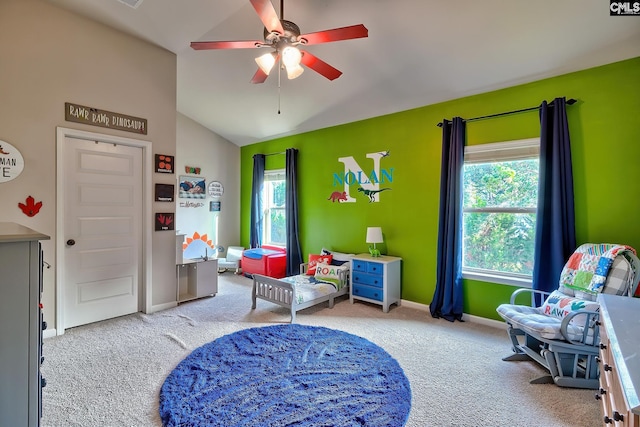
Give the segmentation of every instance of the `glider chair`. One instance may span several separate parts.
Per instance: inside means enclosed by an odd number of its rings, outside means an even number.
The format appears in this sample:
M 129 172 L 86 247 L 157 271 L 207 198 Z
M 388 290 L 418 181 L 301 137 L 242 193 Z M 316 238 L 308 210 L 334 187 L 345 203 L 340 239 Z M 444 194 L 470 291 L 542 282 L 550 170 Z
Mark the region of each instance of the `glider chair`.
M 553 383 L 562 387 L 597 389 L 599 373 L 598 363 L 599 341 L 599 305 L 596 298 L 599 293 L 614 294 L 623 297 L 640 296 L 638 285 L 640 273 L 640 262 L 634 249 L 627 246 L 606 244 L 584 244 L 575 251 L 563 268 L 557 291 L 545 292 L 528 289 L 518 289 L 511 296 L 509 304 L 501 304 L 497 309 L 498 314 L 506 321 L 514 354 L 502 359 L 508 361 L 534 360 L 548 370 L 550 375 L 535 379 L 531 383 Z M 535 306 L 536 297 L 545 302 L 539 307 Z

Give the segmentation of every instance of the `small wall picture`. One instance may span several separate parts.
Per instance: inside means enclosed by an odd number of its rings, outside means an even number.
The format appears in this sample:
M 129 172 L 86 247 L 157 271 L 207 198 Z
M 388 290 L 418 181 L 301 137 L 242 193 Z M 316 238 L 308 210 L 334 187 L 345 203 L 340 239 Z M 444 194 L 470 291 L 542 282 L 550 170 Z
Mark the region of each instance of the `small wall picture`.
M 156 183 L 155 186 L 155 201 L 164 202 L 174 202 L 174 196 L 175 186 L 172 184 L 160 184 Z
M 189 198 L 202 199 L 206 198 L 206 191 L 205 178 L 201 177 L 193 176 L 179 176 L 179 198 Z
M 174 212 L 169 213 L 155 213 L 155 231 L 175 230 Z
M 219 201 L 210 201 L 210 211 L 213 212 L 220 212 L 221 210 L 221 202 Z
M 161 154 L 155 154 L 155 169 L 156 173 L 169 173 L 174 174 L 174 156 L 170 156 Z

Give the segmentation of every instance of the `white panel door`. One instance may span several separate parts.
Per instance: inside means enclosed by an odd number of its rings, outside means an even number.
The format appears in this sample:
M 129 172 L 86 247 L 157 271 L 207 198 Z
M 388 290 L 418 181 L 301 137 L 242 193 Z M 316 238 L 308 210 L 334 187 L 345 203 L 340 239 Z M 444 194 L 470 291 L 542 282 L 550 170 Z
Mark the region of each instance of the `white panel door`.
M 58 237 L 65 239 L 64 300 L 64 328 L 76 326 L 132 313 L 139 311 L 139 292 L 141 268 L 142 229 L 141 225 L 143 185 L 142 174 L 142 148 L 134 147 L 65 137 L 65 236 Z

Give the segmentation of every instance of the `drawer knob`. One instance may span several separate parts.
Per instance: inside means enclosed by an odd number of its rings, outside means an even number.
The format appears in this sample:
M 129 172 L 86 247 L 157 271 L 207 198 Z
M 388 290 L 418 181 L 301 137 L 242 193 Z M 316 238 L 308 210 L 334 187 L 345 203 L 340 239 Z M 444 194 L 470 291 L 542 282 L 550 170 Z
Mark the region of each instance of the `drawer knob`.
M 599 356 L 596 356 L 595 359 L 596 363 L 599 363 L 597 364 L 601 363 L 601 360 Z
M 602 350 L 606 350 L 607 346 L 603 343 L 600 343 L 599 348 Z
M 607 416 L 605 415 L 603 420 L 604 420 L 605 425 L 606 424 L 612 424 L 613 422 L 613 420 Z
M 604 370 L 607 371 L 612 371 L 612 367 L 610 365 L 606 364 L 604 366 Z
M 614 411 L 614 413 L 613 417 L 614 421 L 619 422 L 624 420 L 624 419 L 623 415 L 618 412 L 619 411 Z

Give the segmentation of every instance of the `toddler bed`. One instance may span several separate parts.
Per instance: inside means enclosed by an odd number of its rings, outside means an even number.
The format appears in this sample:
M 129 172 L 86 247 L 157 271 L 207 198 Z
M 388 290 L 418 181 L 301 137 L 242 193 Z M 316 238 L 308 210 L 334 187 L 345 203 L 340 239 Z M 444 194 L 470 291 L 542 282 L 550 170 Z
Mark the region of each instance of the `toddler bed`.
M 252 309 L 256 308 L 257 299 L 262 299 L 290 309 L 291 315 L 291 323 L 295 323 L 296 312 L 309 307 L 328 301 L 329 308 L 333 308 L 335 298 L 349 293 L 348 282 L 349 265 L 339 266 L 321 263 L 315 265 L 316 271 L 313 275 L 307 274 L 308 263 L 300 265 L 300 274 L 279 279 L 258 274 L 253 274 Z

